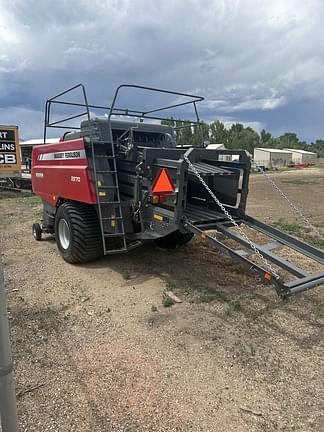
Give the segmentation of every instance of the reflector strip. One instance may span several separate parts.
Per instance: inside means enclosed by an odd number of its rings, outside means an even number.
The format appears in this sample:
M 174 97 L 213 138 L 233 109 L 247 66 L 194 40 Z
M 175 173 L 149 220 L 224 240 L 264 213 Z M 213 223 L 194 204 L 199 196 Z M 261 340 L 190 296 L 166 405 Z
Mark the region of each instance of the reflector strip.
M 166 168 L 162 168 L 159 172 L 153 183 L 152 188 L 152 192 L 156 194 L 171 193 L 174 191 L 174 186 L 171 179 L 167 169 Z

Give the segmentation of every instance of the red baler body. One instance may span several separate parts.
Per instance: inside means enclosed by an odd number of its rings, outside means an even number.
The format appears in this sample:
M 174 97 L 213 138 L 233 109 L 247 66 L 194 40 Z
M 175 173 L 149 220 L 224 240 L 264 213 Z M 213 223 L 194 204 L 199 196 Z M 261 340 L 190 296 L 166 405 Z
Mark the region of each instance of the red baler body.
M 95 191 L 91 182 L 85 150 L 84 141 L 82 137 L 77 139 L 68 141 L 61 141 L 57 143 L 37 146 L 33 148 L 32 163 L 32 184 L 34 192 L 50 204 L 55 206 L 61 200 L 72 200 L 90 204 L 96 204 L 97 202 Z

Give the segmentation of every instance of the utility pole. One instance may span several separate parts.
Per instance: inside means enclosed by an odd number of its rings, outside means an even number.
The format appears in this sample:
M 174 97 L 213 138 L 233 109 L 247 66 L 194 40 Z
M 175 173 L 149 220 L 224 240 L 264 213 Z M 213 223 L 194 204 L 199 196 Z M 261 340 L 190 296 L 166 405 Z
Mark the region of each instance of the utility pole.
M 18 422 L 16 400 L 15 387 L 13 379 L 13 369 L 10 345 L 8 317 L 4 280 L 3 267 L 1 257 L 0 253 L 0 432 L 18 432 Z

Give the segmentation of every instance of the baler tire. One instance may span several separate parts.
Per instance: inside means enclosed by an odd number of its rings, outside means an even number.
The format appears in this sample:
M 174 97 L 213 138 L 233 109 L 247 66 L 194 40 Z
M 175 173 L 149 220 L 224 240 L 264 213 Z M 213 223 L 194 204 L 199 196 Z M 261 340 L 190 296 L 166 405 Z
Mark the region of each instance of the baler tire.
M 15 181 L 14 179 L 14 187 L 17 189 L 22 189 L 22 184 L 20 179 L 16 179 Z
M 32 226 L 32 232 L 33 236 L 36 241 L 41 241 L 42 237 L 42 230 L 39 223 L 34 223 Z
M 94 207 L 90 205 L 74 202 L 65 202 L 58 208 L 55 219 L 55 234 L 57 246 L 60 253 L 64 260 L 72 264 L 84 263 L 98 259 L 103 255 L 103 248 L 100 227 L 98 217 Z M 69 240 L 65 239 L 66 245 L 62 244 L 62 228 L 65 233 L 69 235 Z
M 175 249 L 184 245 L 190 241 L 192 239 L 193 235 L 192 233 L 182 233 L 179 231 L 174 231 L 166 236 L 154 240 L 155 244 L 161 249 L 169 250 L 171 249 Z

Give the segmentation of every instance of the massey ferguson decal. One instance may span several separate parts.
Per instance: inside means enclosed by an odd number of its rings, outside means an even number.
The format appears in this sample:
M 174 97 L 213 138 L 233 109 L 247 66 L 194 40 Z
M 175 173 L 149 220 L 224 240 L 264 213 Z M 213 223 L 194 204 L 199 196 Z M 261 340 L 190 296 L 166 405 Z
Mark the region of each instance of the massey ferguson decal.
M 18 131 L 18 127 L 14 126 L 6 126 L 0 125 L 0 176 L 7 176 L 20 173 L 21 166 L 19 146 Z
M 79 150 L 74 150 L 58 152 L 40 154 L 38 157 L 39 160 L 63 160 L 80 159 L 84 159 L 86 156 L 84 148 Z

